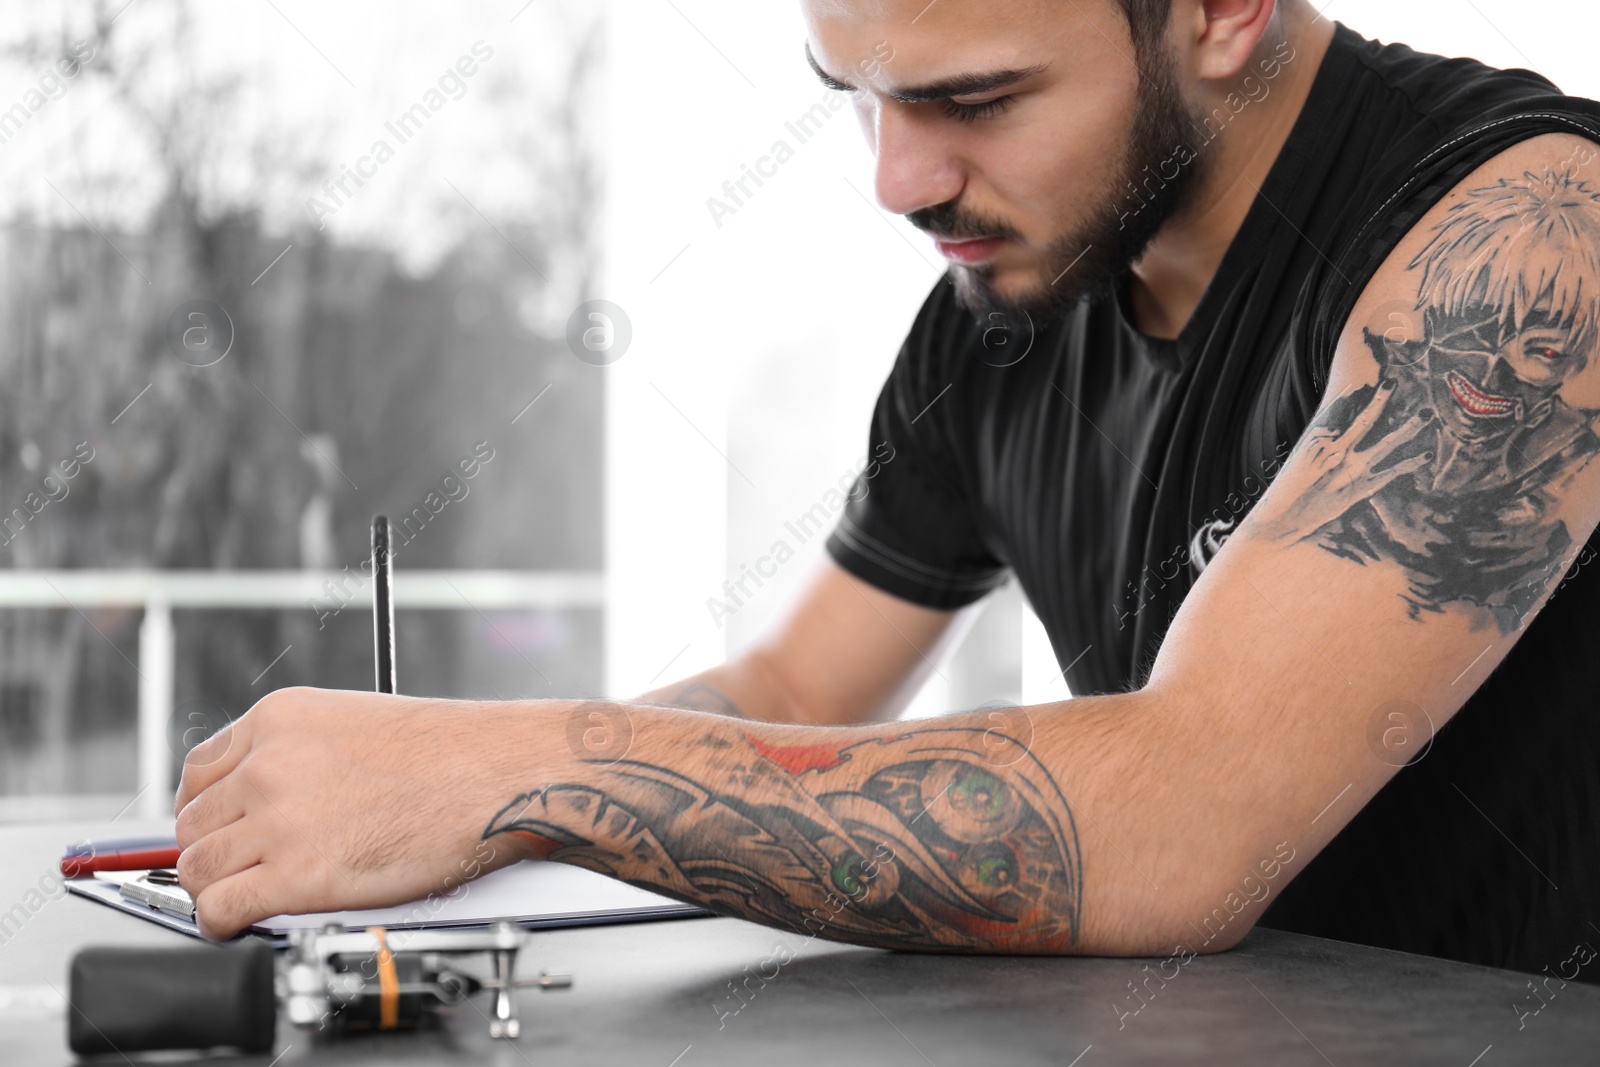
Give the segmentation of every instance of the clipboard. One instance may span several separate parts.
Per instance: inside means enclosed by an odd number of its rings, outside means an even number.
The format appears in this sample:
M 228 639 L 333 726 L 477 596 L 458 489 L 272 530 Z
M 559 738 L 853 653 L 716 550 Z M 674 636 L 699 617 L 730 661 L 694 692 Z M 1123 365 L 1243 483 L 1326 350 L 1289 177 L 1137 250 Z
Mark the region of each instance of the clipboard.
M 666 897 L 595 872 L 561 863 L 528 860 L 500 869 L 443 893 L 400 907 L 271 917 L 247 928 L 240 936 L 254 935 L 282 948 L 293 931 L 337 923 L 352 931 L 380 927 L 391 930 L 487 928 L 503 920 L 534 929 L 712 916 L 705 908 Z M 196 938 L 202 936 L 193 918 L 150 903 L 158 898 L 188 900 L 172 878 L 156 893 L 131 900 L 122 890 L 123 883 L 153 873 L 146 869 L 101 870 L 84 877 L 68 877 L 68 891 Z M 373 518 L 371 543 L 374 577 L 375 689 L 381 693 L 396 693 L 392 550 L 391 527 L 386 515 Z M 175 861 L 176 838 L 152 838 L 109 843 L 135 865 Z M 131 850 L 173 845 L 172 859 L 158 860 Z
M 270 917 L 249 927 L 241 936 L 253 936 L 283 947 L 292 931 L 338 923 L 353 931 L 378 926 L 391 930 L 488 928 L 497 921 L 510 920 L 530 930 L 712 916 L 705 908 L 665 897 L 594 872 L 564 864 L 529 860 L 492 872 L 453 891 L 396 907 Z M 198 939 L 202 936 L 194 921 L 123 896 L 121 884 L 148 872 L 115 870 L 65 882 L 70 892 Z

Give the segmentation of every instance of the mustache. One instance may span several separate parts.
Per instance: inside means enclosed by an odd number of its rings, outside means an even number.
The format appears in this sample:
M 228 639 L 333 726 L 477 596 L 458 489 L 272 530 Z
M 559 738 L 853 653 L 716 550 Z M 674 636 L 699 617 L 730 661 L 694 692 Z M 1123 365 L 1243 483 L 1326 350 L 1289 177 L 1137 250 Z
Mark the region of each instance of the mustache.
M 920 230 L 942 237 L 959 239 L 966 238 L 1001 237 L 1020 239 L 1021 235 L 1004 222 L 966 213 L 954 201 L 916 210 L 906 215 L 909 222 Z

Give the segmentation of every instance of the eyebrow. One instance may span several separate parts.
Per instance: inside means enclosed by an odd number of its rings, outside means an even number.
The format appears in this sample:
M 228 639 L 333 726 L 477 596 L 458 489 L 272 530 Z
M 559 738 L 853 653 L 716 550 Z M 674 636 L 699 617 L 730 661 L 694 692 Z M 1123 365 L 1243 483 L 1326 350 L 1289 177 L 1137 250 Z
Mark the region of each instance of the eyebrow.
M 905 87 L 885 92 L 886 96 L 902 103 L 912 104 L 934 102 L 957 96 L 976 95 L 1009 87 L 1046 70 L 1049 63 L 1029 67 L 956 75 L 919 86 Z M 819 66 L 806 41 L 804 48 L 807 61 L 824 85 L 837 91 L 854 91 L 853 87 L 831 76 Z

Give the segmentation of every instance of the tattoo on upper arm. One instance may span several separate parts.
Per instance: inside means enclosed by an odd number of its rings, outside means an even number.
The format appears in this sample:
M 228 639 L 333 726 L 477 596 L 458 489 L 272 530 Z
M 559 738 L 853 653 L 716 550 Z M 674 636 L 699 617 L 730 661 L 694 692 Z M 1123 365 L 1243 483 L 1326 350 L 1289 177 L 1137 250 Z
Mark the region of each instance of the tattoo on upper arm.
M 1576 406 L 1569 385 L 1592 376 L 1600 313 L 1600 194 L 1567 173 L 1552 170 L 1470 190 L 1450 208 L 1408 268 L 1417 278 L 1422 337 L 1396 340 L 1365 331 L 1364 338 L 1379 365 L 1379 384 L 1355 389 L 1330 404 L 1313 423 L 1294 454 L 1315 476 L 1308 490 L 1262 519 L 1270 535 L 1303 539 L 1356 562 L 1385 559 L 1400 563 L 1409 578 L 1404 597 L 1412 618 L 1456 604 L 1486 611 L 1504 635 L 1516 629 L 1562 571 L 1573 540 L 1560 512 L 1566 487 L 1600 449 L 1594 425 L 1600 409 Z
M 1077 941 L 1082 880 L 1078 841 L 1069 806 L 1046 768 L 1012 743 L 1005 766 L 994 764 L 992 730 L 930 728 L 843 745 L 775 745 L 721 727 L 692 741 L 706 769 L 695 778 L 647 761 L 587 762 L 586 781 L 556 784 L 516 797 L 491 819 L 482 836 L 525 834 L 557 844 L 550 856 L 725 913 L 832 939 L 910 949 L 1061 951 Z

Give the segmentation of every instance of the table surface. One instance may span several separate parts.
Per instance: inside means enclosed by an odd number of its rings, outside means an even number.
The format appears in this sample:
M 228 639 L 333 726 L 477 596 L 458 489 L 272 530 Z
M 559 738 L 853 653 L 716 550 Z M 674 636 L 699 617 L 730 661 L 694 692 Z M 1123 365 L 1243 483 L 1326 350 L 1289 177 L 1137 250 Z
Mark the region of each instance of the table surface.
M 617 1064 L 671 1067 L 756 1063 L 767 1067 L 838 1062 L 943 1067 L 977 1062 L 1085 1067 L 1119 1064 L 1419 1065 L 1594 1064 L 1600 1057 L 1600 985 L 1554 983 L 1541 1012 L 1517 1018 L 1533 1004 L 1526 975 L 1257 928 L 1233 951 L 1191 959 L 1134 1014 L 1120 1018 L 1114 1005 L 1133 1006 L 1129 986 L 1156 972 L 1160 959 L 967 957 L 904 954 L 834 945 L 731 919 L 705 918 L 539 932 L 518 972 L 571 973 L 571 990 L 520 992 L 521 1039 L 495 1042 L 486 1033 L 487 997 L 453 1008 L 440 1026 L 426 1031 L 329 1039 L 281 1023 L 272 1054 L 184 1061 L 244 1064 L 469 1062 L 507 1066 Z M 69 840 L 162 831 L 126 820 L 113 827 L 103 823 L 0 828 L 0 1064 L 52 1065 L 74 1062 L 65 1040 L 67 969 L 73 951 L 88 944 L 183 944 L 183 936 L 70 894 L 51 898 L 36 892 Z M 733 998 L 730 984 L 759 973 L 747 983 L 746 1001 Z

